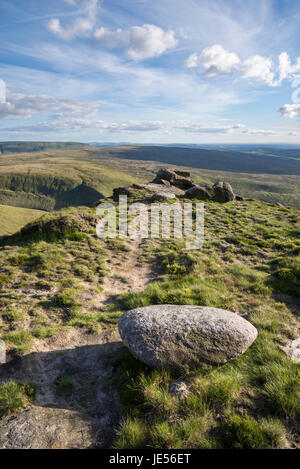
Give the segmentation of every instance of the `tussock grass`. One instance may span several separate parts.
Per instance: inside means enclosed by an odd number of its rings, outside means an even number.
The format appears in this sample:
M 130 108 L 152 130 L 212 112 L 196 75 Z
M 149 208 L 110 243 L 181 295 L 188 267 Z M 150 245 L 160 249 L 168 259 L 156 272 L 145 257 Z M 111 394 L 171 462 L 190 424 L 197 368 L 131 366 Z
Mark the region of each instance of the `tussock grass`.
M 12 381 L 5 384 L 0 385 L 0 419 L 16 411 L 26 407 L 30 405 L 35 395 L 36 390 L 34 385 L 30 384 L 21 384 Z

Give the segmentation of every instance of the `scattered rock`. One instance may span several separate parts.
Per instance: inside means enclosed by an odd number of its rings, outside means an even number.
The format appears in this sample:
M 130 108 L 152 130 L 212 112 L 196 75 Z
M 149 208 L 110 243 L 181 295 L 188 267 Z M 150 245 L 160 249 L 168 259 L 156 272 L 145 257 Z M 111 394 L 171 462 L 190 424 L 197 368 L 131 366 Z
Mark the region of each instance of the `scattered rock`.
M 236 358 L 245 352 L 257 337 L 257 331 L 255 327 L 243 318 L 232 312 L 209 307 L 180 305 L 156 305 L 136 309 L 126 312 L 119 321 L 119 332 L 124 343 L 135 357 L 147 364 L 156 368 L 183 369 L 223 364 Z
M 261 223 L 266 221 L 262 218 L 256 217 L 251 217 L 252 220 L 256 222 L 257 222 Z
M 223 182 L 218 182 L 213 185 L 215 186 L 205 186 L 195 185 L 190 176 L 190 172 L 182 170 L 164 168 L 159 170 L 155 178 L 151 183 L 145 184 L 135 184 L 130 187 L 120 187 L 113 190 L 113 200 L 118 202 L 120 195 L 134 196 L 143 195 L 138 193 L 143 190 L 148 191 L 144 194 L 144 198 L 149 198 L 149 193 L 154 192 L 160 194 L 164 193 L 180 195 L 185 194 L 186 197 L 195 198 L 202 200 L 212 200 L 221 203 L 226 203 L 235 199 L 235 195 L 230 184 Z M 162 199 L 166 200 L 167 195 L 163 195 Z M 159 198 L 155 193 L 154 200 Z M 241 196 L 237 200 L 244 200 Z M 172 195 L 167 198 L 174 198 Z
M 175 194 L 168 192 L 161 192 L 157 193 L 152 196 L 152 200 L 154 201 L 165 200 L 175 199 L 176 198 Z
M 278 202 L 274 205 L 279 207 L 282 208 L 286 208 L 284 205 Z
M 244 201 L 244 197 L 240 196 L 236 196 L 235 199 L 238 201 Z
M 214 184 L 213 189 L 214 194 L 213 196 L 213 200 L 217 202 L 224 203 L 226 203 L 234 200 L 236 198 L 235 197 L 234 193 L 230 184 L 225 182 L 218 182 Z
M 0 340 L 0 364 L 5 364 L 6 362 L 6 345 L 4 341 Z
M 188 387 L 185 382 L 179 379 L 174 381 L 169 385 L 169 389 L 168 389 L 170 394 L 173 394 L 180 399 L 184 399 L 190 392 L 189 388 Z

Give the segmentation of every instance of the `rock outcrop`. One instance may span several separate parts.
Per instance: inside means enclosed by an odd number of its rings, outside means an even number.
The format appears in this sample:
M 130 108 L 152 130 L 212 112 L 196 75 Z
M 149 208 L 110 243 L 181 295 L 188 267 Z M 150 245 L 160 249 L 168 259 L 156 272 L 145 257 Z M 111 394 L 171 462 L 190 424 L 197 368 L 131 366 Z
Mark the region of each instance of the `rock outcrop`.
M 153 182 L 155 184 L 165 184 L 166 181 L 172 185 L 181 189 L 186 190 L 194 186 L 193 182 L 190 177 L 190 173 L 186 171 L 180 171 L 182 170 L 164 168 L 164 169 L 159 170 Z
M 233 201 L 235 199 L 235 195 L 230 184 L 229 183 L 220 181 L 211 186 L 206 185 L 202 186 L 195 184 L 191 178 L 190 172 L 176 169 L 163 168 L 158 171 L 154 180 L 148 184 L 135 184 L 130 187 L 120 187 L 113 190 L 113 200 L 117 202 L 120 195 L 125 195 L 136 198 L 141 190 L 147 191 L 144 198 L 151 198 L 151 192 L 162 193 L 170 193 L 178 195 L 184 195 L 189 198 L 193 198 L 205 201 L 205 200 L 209 200 L 221 203 L 225 203 Z M 162 199 L 166 199 L 165 195 Z
M 134 356 L 143 362 L 156 368 L 179 369 L 187 369 L 224 364 L 238 357 L 244 353 L 257 337 L 257 330 L 253 325 L 233 312 L 209 307 L 180 305 L 156 305 L 136 309 L 126 312 L 119 321 L 119 332 L 124 343 Z

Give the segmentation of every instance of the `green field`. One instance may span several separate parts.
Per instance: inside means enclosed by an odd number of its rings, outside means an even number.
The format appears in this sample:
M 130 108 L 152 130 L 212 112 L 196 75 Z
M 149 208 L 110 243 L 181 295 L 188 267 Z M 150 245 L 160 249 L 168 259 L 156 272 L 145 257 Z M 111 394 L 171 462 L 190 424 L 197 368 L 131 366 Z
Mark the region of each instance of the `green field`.
M 0 205 L 0 236 L 10 235 L 15 233 L 21 229 L 24 226 L 42 216 L 45 212 L 38 210 L 26 209 L 18 207 Z

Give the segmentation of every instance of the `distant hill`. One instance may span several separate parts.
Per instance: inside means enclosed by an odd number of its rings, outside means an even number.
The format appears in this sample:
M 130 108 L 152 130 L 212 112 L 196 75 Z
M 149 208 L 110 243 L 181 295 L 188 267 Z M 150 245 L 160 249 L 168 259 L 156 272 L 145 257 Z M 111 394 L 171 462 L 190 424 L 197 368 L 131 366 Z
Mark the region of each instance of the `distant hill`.
M 298 159 L 289 152 L 282 151 L 282 156 L 259 153 L 235 151 L 233 150 L 200 149 L 181 147 L 149 146 L 125 146 L 123 147 L 108 147 L 101 149 L 105 153 L 109 152 L 111 157 L 148 161 L 157 161 L 164 163 L 189 167 L 194 168 L 199 168 L 218 171 L 226 171 L 242 173 L 300 175 L 300 158 L 299 151 L 297 151 Z
M 86 147 L 88 145 L 74 142 L 25 142 L 0 142 L 0 154 L 16 153 L 35 152 L 49 150 L 77 149 Z

